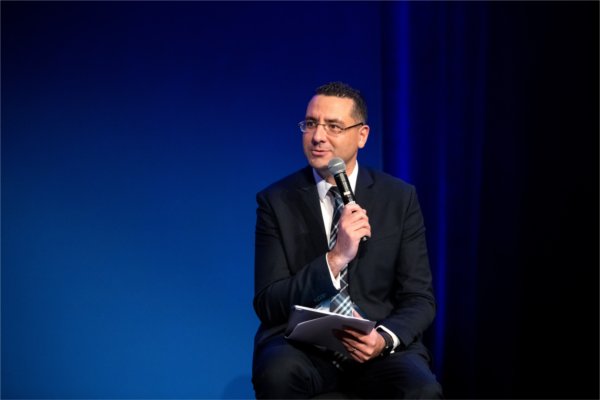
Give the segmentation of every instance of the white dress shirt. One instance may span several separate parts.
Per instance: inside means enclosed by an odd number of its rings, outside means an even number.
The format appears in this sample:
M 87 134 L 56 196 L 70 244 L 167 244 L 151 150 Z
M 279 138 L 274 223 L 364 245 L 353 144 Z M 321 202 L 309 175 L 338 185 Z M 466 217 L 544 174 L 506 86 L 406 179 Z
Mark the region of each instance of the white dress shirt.
M 329 242 L 332 222 L 334 209 L 334 199 L 328 195 L 329 189 L 333 186 L 319 175 L 313 167 L 313 173 L 318 191 L 324 226 L 327 237 L 327 242 Z M 357 162 L 355 167 L 351 174 L 348 177 L 349 182 L 353 192 L 355 192 L 355 190 L 359 167 Z M 341 286 L 340 281 L 340 274 L 336 277 L 334 277 L 330 267 L 329 269 L 330 277 L 335 288 L 339 290 Z M 381 325 L 376 328 L 382 329 L 389 333 L 393 339 L 395 349 L 400 343 L 398 338 L 393 332 Z M 317 306 L 317 309 L 322 309 L 329 310 L 331 299 L 326 299 Z M 326 261 L 329 268 L 329 264 L 326 256 Z M 356 311 L 360 313 L 360 309 Z M 355 305 L 352 306 L 356 309 Z

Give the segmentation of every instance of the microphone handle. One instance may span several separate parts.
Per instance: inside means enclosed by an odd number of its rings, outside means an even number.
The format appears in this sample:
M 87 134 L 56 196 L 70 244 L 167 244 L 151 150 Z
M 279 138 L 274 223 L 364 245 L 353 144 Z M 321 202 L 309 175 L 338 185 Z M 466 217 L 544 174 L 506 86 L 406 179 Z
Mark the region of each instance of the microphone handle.
M 355 198 L 351 187 L 346 174 L 342 172 L 342 173 L 335 175 L 334 178 L 341 195 L 344 204 L 347 204 L 355 202 Z
M 339 189 L 341 194 L 342 199 L 344 204 L 355 203 L 355 197 L 346 174 L 343 172 L 333 176 Z M 368 236 L 364 236 L 361 238 L 361 242 L 366 242 L 369 238 Z

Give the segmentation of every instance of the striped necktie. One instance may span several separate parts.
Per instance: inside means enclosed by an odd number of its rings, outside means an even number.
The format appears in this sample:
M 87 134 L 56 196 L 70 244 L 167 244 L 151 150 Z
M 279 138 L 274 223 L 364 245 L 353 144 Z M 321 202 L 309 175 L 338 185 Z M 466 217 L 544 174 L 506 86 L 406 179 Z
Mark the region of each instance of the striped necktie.
M 352 304 L 348 290 L 348 269 L 346 266 L 340 273 L 340 291 L 332 298 L 329 311 L 346 315 L 352 315 Z M 337 238 L 338 228 L 340 216 L 343 208 L 343 202 L 339 190 L 336 186 L 332 186 L 329 190 L 334 199 L 334 210 L 331 230 L 329 242 L 329 249 L 331 250 L 335 245 Z

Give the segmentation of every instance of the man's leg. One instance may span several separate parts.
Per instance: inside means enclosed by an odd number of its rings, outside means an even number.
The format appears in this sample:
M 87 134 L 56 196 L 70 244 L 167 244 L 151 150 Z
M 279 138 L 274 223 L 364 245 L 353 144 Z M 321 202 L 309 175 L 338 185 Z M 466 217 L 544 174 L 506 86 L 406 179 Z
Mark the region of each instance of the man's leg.
M 429 360 L 422 350 L 417 351 L 409 349 L 383 358 L 379 358 L 358 366 L 352 372 L 356 392 L 363 398 L 392 399 L 439 399 L 443 398 L 442 388 L 429 366 Z
M 332 390 L 337 385 L 338 371 L 332 363 L 318 350 L 310 346 L 296 346 L 291 344 L 282 337 L 275 337 L 255 351 L 253 362 L 253 384 L 257 399 L 277 398 L 281 399 L 302 398 L 306 399 L 322 392 Z

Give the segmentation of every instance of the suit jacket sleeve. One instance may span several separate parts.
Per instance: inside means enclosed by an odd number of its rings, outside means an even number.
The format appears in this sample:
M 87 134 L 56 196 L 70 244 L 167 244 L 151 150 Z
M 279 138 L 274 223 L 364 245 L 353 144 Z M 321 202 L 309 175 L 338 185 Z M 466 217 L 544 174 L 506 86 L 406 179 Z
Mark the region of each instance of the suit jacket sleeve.
M 332 283 L 325 258 L 326 248 L 315 248 L 314 243 L 315 229 L 303 229 L 306 225 L 306 211 L 299 207 L 300 200 L 284 190 L 261 191 L 257 196 L 257 217 L 255 237 L 255 287 L 254 308 L 261 322 L 266 326 L 275 326 L 287 323 L 292 306 L 296 304 L 313 307 L 326 298 L 333 296 L 337 291 Z M 317 199 L 314 205 L 318 205 Z
M 432 286 L 432 279 L 426 243 L 425 228 L 423 218 L 415 189 L 412 185 L 406 185 L 403 206 L 399 216 L 401 220 L 397 222 L 401 228 L 398 239 L 399 249 L 397 254 L 394 277 L 393 294 L 391 301 L 391 309 L 387 315 L 381 319 L 380 323 L 393 331 L 405 346 L 420 338 L 433 321 L 435 314 L 435 303 Z

